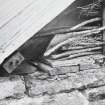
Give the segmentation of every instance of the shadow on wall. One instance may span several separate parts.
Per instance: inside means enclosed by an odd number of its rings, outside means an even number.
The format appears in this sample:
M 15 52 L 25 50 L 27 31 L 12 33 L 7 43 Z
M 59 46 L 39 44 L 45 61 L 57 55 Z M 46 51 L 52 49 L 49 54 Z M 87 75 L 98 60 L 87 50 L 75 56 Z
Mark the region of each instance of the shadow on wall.
M 71 27 L 85 20 L 86 20 L 86 16 L 85 18 L 80 18 L 80 9 L 76 7 L 78 7 L 83 6 L 91 3 L 97 1 L 95 0 L 76 0 L 75 2 L 64 11 L 58 16 L 47 25 L 42 29 L 41 30 L 41 31 L 45 31 L 49 29 L 60 27 L 67 26 L 71 26 Z

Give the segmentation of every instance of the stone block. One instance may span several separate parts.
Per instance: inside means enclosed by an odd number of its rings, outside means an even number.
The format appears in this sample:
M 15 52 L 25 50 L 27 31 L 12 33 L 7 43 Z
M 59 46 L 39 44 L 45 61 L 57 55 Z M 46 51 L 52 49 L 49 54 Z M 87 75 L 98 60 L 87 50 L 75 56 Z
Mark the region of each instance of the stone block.
M 11 77 L 0 77 L 0 99 L 8 98 L 9 97 L 16 98 L 20 98 L 24 96 L 25 89 L 25 85 L 21 78 L 22 77 L 17 76 L 13 76 Z
M 104 100 L 100 100 L 89 102 L 89 105 L 105 105 L 105 98 Z
M 91 89 L 87 89 L 85 92 L 86 96 L 89 101 L 96 101 L 105 99 L 105 86 L 101 86 L 101 87 Z
M 31 98 L 26 96 L 23 98 L 19 100 L 15 100 L 17 99 L 13 100 L 14 99 L 9 100 L 4 100 L 0 101 L 0 105 L 88 105 L 89 102 L 88 101 L 86 98 L 86 97 L 83 96 L 80 92 L 76 91 L 69 93 L 62 93 L 54 95 L 49 96 L 51 95 L 46 95 L 44 96 Z
M 104 86 L 105 84 L 105 72 L 103 68 L 102 69 L 100 68 L 101 69 L 96 69 L 80 71 L 76 73 L 69 73 L 61 75 L 60 73 L 60 75 L 50 76 L 45 73 L 41 73 L 41 75 L 39 75 L 39 72 L 38 74 L 39 76 L 37 76 L 33 74 L 34 75 L 29 75 L 25 77 L 25 81 L 27 89 L 27 94 L 32 97 L 37 96 L 43 95 L 46 94 L 54 94 L 62 92 L 64 93 L 65 92 L 70 92 L 76 90 L 76 89 L 81 90 L 85 90 L 89 88 L 93 88 L 101 86 Z
M 0 101 L 0 105 L 42 105 L 44 97 L 43 99 L 43 97 L 33 98 L 32 98 L 25 96 L 24 98 L 20 99 L 8 99 L 10 100 L 6 99 Z

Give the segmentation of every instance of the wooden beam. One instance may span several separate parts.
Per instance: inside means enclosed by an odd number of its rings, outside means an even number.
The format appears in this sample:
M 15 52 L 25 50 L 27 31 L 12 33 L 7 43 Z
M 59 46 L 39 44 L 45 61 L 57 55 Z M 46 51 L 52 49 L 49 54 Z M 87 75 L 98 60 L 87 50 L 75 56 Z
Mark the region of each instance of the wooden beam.
M 8 0 L 10 1 L 6 0 L 4 1 L 0 1 L 0 37 L 0 65 L 4 60 L 4 59 L 10 55 L 11 54 L 28 40 L 36 33 L 47 24 L 52 20 L 64 10 L 76 0 Z

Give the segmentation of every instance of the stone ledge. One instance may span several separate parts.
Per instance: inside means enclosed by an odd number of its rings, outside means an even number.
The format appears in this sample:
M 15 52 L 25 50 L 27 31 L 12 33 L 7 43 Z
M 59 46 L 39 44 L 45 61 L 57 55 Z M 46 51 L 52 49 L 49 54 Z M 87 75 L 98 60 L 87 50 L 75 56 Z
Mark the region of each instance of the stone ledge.
M 22 81 L 21 77 L 17 76 L 13 76 L 15 77 L 0 77 L 0 99 L 8 98 L 9 97 L 16 98 L 20 98 L 24 96 L 25 88 L 24 82 Z
M 100 100 L 88 103 L 90 104 L 88 105 L 105 105 L 105 98 L 104 100 Z
M 86 96 L 89 101 L 96 101 L 105 99 L 105 86 L 102 86 L 97 88 L 91 89 L 87 89 L 85 92 Z
M 93 88 L 101 86 L 104 86 L 105 84 L 105 73 L 104 68 L 99 68 L 101 69 L 95 69 L 82 71 L 75 73 L 69 73 L 61 75 L 51 76 L 49 77 L 48 75 L 44 74 L 39 75 L 38 77 L 34 76 L 34 74 L 26 76 L 25 79 L 25 81 L 27 89 L 27 94 L 32 97 L 37 96 L 41 96 L 45 94 L 53 94 L 65 92 L 70 92 L 76 90 L 84 90 L 89 88 Z M 41 76 L 45 78 L 47 79 L 39 79 L 40 76 L 41 78 Z
M 0 101 L 0 105 L 88 105 L 89 102 L 88 101 L 80 92 L 76 91 L 75 91 L 71 93 L 65 93 L 53 95 L 52 96 L 46 95 L 41 97 L 37 97 L 31 98 L 26 96 L 23 98 L 19 100 L 13 99 L 15 100 L 11 99 L 12 100 L 6 100 Z

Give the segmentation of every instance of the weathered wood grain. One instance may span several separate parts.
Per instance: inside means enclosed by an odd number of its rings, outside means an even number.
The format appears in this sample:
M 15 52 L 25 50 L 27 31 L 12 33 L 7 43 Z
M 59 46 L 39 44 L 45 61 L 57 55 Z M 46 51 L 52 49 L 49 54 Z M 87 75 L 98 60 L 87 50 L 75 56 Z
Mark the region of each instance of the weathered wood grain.
M 0 1 L 2 5 L 0 8 L 0 57 L 0 63 L 2 63 L 2 61 L 12 53 L 29 39 L 43 27 L 47 24 L 59 14 L 71 4 L 71 3 L 75 1 L 76 0 L 55 0 L 57 1 L 51 0 L 21 0 L 12 0 L 8 1 L 6 0 L 4 1 Z M 59 7 L 58 5 L 59 3 Z

